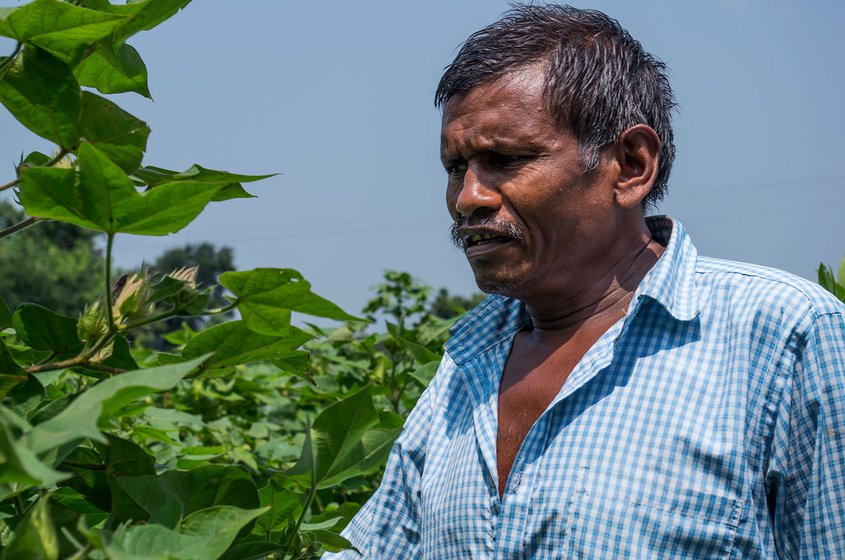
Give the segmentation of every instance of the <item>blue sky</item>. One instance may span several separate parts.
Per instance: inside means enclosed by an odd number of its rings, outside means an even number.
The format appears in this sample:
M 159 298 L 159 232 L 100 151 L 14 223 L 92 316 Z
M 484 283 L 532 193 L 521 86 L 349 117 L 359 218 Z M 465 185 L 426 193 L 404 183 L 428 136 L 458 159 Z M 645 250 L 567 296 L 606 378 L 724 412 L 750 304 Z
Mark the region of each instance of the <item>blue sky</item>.
M 277 177 L 250 186 L 259 199 L 231 201 L 213 206 L 184 232 L 164 238 L 117 237 L 117 265 L 128 267 L 152 259 L 166 247 L 205 240 L 234 247 L 239 269 L 263 266 L 298 268 L 314 285 L 315 290 L 353 312 L 361 308 L 384 269 L 406 270 L 431 285 L 467 295 L 475 286 L 465 259 L 450 246 L 444 199 L 445 175 L 438 163 L 440 115 L 431 102 L 437 81 L 460 43 L 471 33 L 497 18 L 507 7 L 507 2 L 470 0 L 319 2 L 197 0 L 165 24 L 130 41 L 147 61 L 154 103 L 129 94 L 117 101 L 153 128 L 145 163 L 182 170 L 194 163 L 241 173 L 282 173 Z M 845 171 L 842 167 L 845 85 L 844 4 L 832 1 L 798 2 L 735 0 L 690 2 L 644 1 L 573 2 L 580 7 L 599 9 L 618 19 L 648 50 L 666 62 L 680 107 L 674 122 L 678 153 L 667 198 L 659 209 L 684 222 L 700 253 L 773 266 L 813 279 L 819 261 L 837 265 L 845 250 Z M 10 178 L 19 153 L 48 147 L 0 110 L 0 183 Z M 0 41 L 0 50 L 11 50 L 11 43 Z

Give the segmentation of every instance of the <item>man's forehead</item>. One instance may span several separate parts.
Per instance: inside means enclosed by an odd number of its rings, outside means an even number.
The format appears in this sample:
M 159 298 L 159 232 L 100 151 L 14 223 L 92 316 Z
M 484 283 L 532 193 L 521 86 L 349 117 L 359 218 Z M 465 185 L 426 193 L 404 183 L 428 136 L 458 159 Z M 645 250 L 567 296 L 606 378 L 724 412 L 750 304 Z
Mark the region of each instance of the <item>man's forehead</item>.
M 504 105 L 508 105 L 525 110 L 547 109 L 544 99 L 545 95 L 545 75 L 544 68 L 535 64 L 527 66 L 522 66 L 490 80 L 478 84 L 467 90 L 452 96 L 443 106 L 443 123 L 450 121 L 469 111 L 486 110 L 499 108 Z

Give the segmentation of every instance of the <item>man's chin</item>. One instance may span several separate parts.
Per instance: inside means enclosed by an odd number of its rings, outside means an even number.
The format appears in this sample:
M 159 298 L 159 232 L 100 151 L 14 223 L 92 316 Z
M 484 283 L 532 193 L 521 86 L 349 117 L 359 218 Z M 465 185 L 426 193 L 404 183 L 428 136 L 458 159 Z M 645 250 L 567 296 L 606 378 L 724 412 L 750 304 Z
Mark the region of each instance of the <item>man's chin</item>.
M 510 297 L 516 297 L 519 292 L 518 284 L 514 278 L 508 275 L 500 274 L 492 274 L 488 271 L 480 271 L 474 269 L 475 279 L 478 288 L 483 292 L 489 294 L 495 294 Z

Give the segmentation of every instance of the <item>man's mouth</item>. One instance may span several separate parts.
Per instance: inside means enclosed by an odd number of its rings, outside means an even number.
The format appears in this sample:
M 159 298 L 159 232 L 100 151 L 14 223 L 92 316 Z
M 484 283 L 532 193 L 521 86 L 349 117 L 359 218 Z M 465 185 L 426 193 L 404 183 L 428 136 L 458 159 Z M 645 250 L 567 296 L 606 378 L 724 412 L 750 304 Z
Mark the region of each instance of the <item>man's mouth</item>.
M 521 230 L 517 227 L 507 222 L 486 218 L 474 224 L 469 224 L 465 217 L 461 217 L 453 223 L 450 233 L 451 238 L 456 246 L 467 254 L 484 252 L 488 249 L 494 249 L 498 246 L 514 242 L 521 242 L 523 238 Z
M 511 241 L 512 237 L 491 233 L 483 233 L 479 234 L 466 235 L 462 237 L 464 248 L 468 249 L 475 246 L 488 244 L 491 243 L 501 243 Z

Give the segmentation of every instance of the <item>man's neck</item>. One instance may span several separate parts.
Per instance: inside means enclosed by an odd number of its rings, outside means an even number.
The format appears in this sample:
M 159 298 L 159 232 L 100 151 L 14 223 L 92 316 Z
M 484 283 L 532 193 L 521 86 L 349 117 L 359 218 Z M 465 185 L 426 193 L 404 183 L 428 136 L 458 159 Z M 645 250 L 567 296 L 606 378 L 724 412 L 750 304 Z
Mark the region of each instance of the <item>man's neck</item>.
M 561 338 L 566 338 L 583 326 L 588 326 L 592 324 L 614 322 L 626 314 L 634 292 L 642 280 L 662 254 L 664 247 L 651 238 L 647 232 L 635 240 L 630 248 L 623 253 L 616 263 L 586 288 L 570 296 L 548 297 L 525 300 L 533 325 L 532 337 L 539 343 L 543 341 L 552 342 Z

